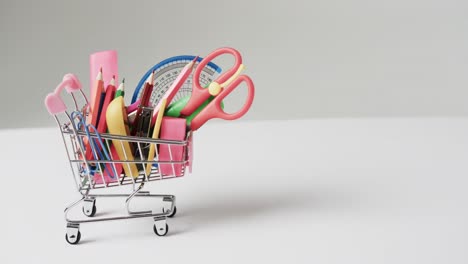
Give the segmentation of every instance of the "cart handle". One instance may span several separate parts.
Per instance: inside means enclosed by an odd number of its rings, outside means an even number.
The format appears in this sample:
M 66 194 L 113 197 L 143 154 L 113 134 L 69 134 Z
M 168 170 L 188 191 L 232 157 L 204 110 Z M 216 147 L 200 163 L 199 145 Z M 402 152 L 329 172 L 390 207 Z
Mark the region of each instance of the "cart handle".
M 45 99 L 45 105 L 48 111 L 52 115 L 56 115 L 62 113 L 66 111 L 66 106 L 62 99 L 61 100 L 60 94 L 64 88 L 66 89 L 69 94 L 81 90 L 81 84 L 77 77 L 73 74 L 69 73 L 64 76 L 62 82 L 55 88 L 54 92 L 48 94 Z

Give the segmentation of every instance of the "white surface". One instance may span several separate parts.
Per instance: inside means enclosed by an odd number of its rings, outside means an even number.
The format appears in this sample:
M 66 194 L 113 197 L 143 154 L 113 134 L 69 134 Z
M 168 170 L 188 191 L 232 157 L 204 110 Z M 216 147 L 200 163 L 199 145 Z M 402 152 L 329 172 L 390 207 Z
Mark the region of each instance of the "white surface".
M 176 218 L 170 220 L 168 237 L 157 237 L 152 230 L 152 219 L 146 219 L 81 225 L 82 243 L 77 246 L 68 245 L 64 240 L 65 224 L 62 211 L 67 204 L 77 198 L 57 129 L 0 130 L 1 157 L 3 172 L 0 263 L 89 263 L 385 263 L 468 263 L 468 230 L 467 225 L 468 119 L 332 119 L 332 120 L 240 122 L 208 124 L 196 133 L 194 174 L 180 179 L 148 184 L 148 190 L 177 194 L 179 212 Z M 98 214 L 103 215 L 106 203 L 98 200 Z M 123 205 L 123 200 L 109 203 L 112 208 Z M 33 147 L 31 154 L 23 155 L 24 147 Z M 30 162 L 22 162 L 20 158 L 29 158 Z
M 117 49 L 119 54 L 119 77 L 126 77 L 128 91 L 132 91 L 143 74 L 152 66 L 167 57 L 184 54 L 205 56 L 217 47 L 230 46 L 240 49 L 248 73 L 256 83 L 257 98 L 246 119 L 292 119 L 316 117 L 412 116 L 468 115 L 466 100 L 468 96 L 468 15 L 468 1 L 456 0 L 332 0 L 312 1 L 308 0 L 264 1 L 238 0 L 156 1 L 152 0 L 132 1 L 89 0 L 71 1 L 44 0 L 0 1 L 0 79 L 2 83 L 1 95 L 10 99 L 0 103 L 0 113 L 16 108 L 15 113 L 3 115 L 0 127 L 19 127 L 42 126 L 49 123 L 42 101 L 46 94 L 56 87 L 64 74 L 70 72 L 77 73 L 88 91 L 89 77 L 89 54 L 99 50 Z M 238 106 L 242 104 L 243 96 L 238 96 L 231 101 Z M 22 102 L 22 107 L 17 108 L 18 101 Z M 226 68 L 231 64 L 219 63 Z

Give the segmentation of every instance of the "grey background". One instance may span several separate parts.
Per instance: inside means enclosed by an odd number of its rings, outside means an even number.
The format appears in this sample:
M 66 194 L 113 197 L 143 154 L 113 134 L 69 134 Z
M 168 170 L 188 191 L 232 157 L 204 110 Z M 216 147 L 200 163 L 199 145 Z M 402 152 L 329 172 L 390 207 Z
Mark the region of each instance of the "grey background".
M 0 105 L 2 128 L 54 125 L 43 105 L 44 96 L 55 87 L 65 72 L 76 73 L 88 91 L 88 57 L 91 52 L 109 49 L 119 50 L 119 74 L 126 77 L 130 93 L 142 74 L 150 67 L 166 57 L 182 54 L 205 54 L 220 46 L 231 46 L 241 50 L 247 68 L 246 73 L 254 79 L 256 86 L 256 100 L 246 119 L 296 119 L 316 117 L 417 116 L 459 116 L 468 114 L 467 95 L 468 73 L 468 1 L 431 1 L 413 0 L 381 1 L 238 1 L 47 1 L 2 1 L 0 5 L 0 72 L 2 101 Z M 242 92 L 233 96 L 231 110 L 242 103 Z

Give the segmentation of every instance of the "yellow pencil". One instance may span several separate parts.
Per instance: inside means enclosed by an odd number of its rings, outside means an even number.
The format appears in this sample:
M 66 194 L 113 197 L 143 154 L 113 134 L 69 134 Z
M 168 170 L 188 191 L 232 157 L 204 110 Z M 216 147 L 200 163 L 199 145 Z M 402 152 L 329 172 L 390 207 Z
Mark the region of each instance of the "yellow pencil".
M 161 102 L 158 114 L 156 120 L 152 136 L 153 139 L 158 139 L 163 116 L 166 105 L 166 103 L 167 99 L 165 97 Z M 151 144 L 149 152 L 148 161 L 152 161 L 154 159 L 155 149 L 155 144 Z M 148 176 L 151 171 L 152 163 L 147 163 L 146 169 L 146 173 Z

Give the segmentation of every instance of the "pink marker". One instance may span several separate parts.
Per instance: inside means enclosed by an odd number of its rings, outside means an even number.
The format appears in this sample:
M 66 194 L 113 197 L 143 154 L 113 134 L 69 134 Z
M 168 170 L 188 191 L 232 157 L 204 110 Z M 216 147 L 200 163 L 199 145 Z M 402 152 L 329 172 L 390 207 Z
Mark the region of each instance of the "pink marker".
M 94 53 L 90 55 L 90 84 L 91 90 L 90 94 L 95 94 L 94 87 L 95 78 L 102 67 L 103 70 L 103 75 L 104 87 L 108 86 L 114 75 L 116 80 L 118 80 L 118 62 L 117 51 L 113 50 L 103 51 Z

